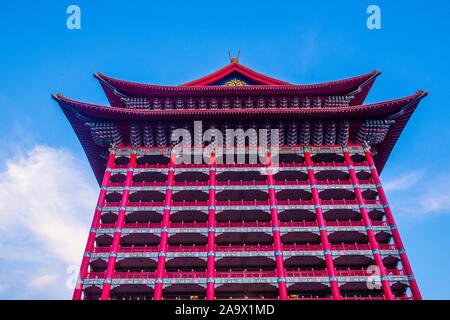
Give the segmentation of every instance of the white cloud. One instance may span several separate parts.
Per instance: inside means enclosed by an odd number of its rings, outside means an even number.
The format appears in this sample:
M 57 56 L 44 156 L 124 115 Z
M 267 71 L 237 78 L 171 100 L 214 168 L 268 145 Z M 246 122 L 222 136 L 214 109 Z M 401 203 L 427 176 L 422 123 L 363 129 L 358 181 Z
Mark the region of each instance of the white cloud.
M 420 202 L 421 206 L 424 210 L 424 212 L 433 212 L 446 210 L 450 210 L 450 183 L 447 182 L 440 185 L 434 185 L 434 188 L 428 192 L 422 198 Z
M 384 190 L 387 192 L 395 190 L 407 190 L 418 182 L 422 176 L 422 173 L 417 171 L 418 172 L 412 172 L 407 174 L 388 181 L 383 185 Z
M 65 283 L 67 265 L 80 264 L 98 192 L 98 187 L 86 163 L 74 157 L 71 151 L 43 146 L 35 146 L 31 151 L 20 152 L 6 162 L 5 170 L 0 173 L 0 231 L 2 235 L 0 242 L 0 275 L 0 281 L 7 284 L 9 288 L 20 285 L 38 289 L 45 285 L 54 289 L 54 293 L 70 295 Z M 53 294 L 51 289 L 47 288 L 48 296 L 39 296 L 36 298 L 62 298 Z M 19 298 L 24 297 L 18 295 L 5 298 Z M 14 295 L 14 289 L 7 294 Z
M 55 284 L 54 283 L 58 280 L 58 275 L 54 274 L 47 274 L 45 275 L 36 277 L 31 279 L 28 287 L 33 290 L 45 288 Z
M 395 211 L 409 217 L 424 218 L 431 215 L 450 214 L 450 176 L 447 174 L 442 175 L 441 171 L 435 175 L 431 174 L 436 171 L 426 172 L 411 172 L 388 181 L 383 184 L 388 196 L 391 200 L 390 202 Z

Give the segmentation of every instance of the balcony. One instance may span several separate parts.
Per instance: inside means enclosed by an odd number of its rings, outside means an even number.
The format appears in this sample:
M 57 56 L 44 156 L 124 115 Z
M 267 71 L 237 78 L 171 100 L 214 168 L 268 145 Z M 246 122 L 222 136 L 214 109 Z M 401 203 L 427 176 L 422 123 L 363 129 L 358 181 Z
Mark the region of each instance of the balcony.
M 277 271 L 252 271 L 245 270 L 241 271 L 215 271 L 215 279 L 226 279 L 223 281 L 216 281 L 216 283 L 237 283 L 233 279 L 247 279 L 246 283 L 252 283 L 252 279 L 267 279 L 266 281 L 270 283 L 277 283 Z M 319 281 L 329 281 L 327 270 L 288 270 L 286 273 L 286 282 L 290 285 L 294 284 L 300 279 L 304 279 L 303 282 L 308 279 L 321 278 Z M 336 270 L 336 274 L 338 278 L 338 282 L 346 283 L 353 282 L 366 282 L 368 277 L 373 276 L 373 271 L 368 271 L 363 269 L 359 270 L 349 270 Z M 178 271 L 174 272 L 164 272 L 164 279 L 190 279 L 193 284 L 198 279 L 203 279 L 206 284 L 207 275 L 206 271 Z M 139 272 L 115 272 L 112 279 L 129 280 L 137 280 L 156 279 L 156 272 L 150 272 L 143 271 Z M 391 282 L 403 281 L 407 282 L 407 278 L 403 270 L 399 269 L 387 270 L 387 276 Z M 100 280 L 105 279 L 105 273 L 97 272 L 89 272 L 84 280 Z M 172 281 L 174 285 L 178 281 Z M 184 281 L 181 283 L 189 283 Z
M 225 222 L 217 221 L 216 226 L 216 244 L 241 243 L 272 243 L 272 221 L 255 221 Z M 293 243 L 313 243 L 319 241 L 319 229 L 316 221 L 281 221 L 279 225 L 284 244 Z M 200 244 L 206 241 L 208 232 L 208 222 L 172 222 L 169 226 L 169 243 L 174 244 L 194 243 Z M 135 223 L 125 223 L 122 229 L 122 243 L 133 244 L 145 244 L 158 243 L 161 232 L 162 222 Z M 327 229 L 330 241 L 336 243 L 347 242 L 367 242 L 365 227 L 362 221 L 337 221 L 326 221 Z M 97 230 L 97 240 L 104 245 L 110 245 L 115 229 L 115 224 L 102 223 Z M 373 227 L 376 237 L 380 240 L 389 240 L 391 233 L 390 229 L 385 221 L 373 221 Z
M 217 245 L 215 250 L 216 254 L 216 268 L 238 266 L 244 264 L 250 268 L 256 268 L 274 266 L 275 254 L 275 248 L 273 244 L 267 245 L 229 245 Z M 166 261 L 168 268 L 188 268 L 206 267 L 206 262 L 208 249 L 207 245 L 180 245 L 176 246 L 170 245 L 167 250 Z M 321 244 L 289 245 L 284 244 L 285 268 L 295 268 L 300 265 L 310 268 L 316 268 L 324 265 L 324 251 Z M 355 266 L 366 267 L 374 263 L 371 247 L 367 244 L 332 244 L 331 248 L 336 267 L 351 265 Z M 121 267 L 128 269 L 133 268 L 155 268 L 158 256 L 159 248 L 156 244 L 155 246 L 143 246 L 119 247 L 118 254 L 118 259 Z M 94 247 L 91 263 L 97 268 L 106 268 L 106 264 L 110 251 L 110 247 Z M 391 258 L 399 259 L 398 252 L 393 244 L 380 244 L 380 251 L 385 260 Z
M 262 206 L 269 206 L 269 201 L 246 201 L 242 200 L 240 201 L 216 201 L 216 207 L 224 206 L 229 207 Z M 357 207 L 358 205 L 357 200 L 342 200 L 322 200 L 322 206 L 333 206 L 338 207 L 342 206 L 351 207 Z M 181 201 L 179 202 L 172 202 L 170 207 L 208 207 L 208 201 Z M 313 206 L 312 200 L 284 200 L 276 202 L 278 206 Z M 133 202 L 129 201 L 128 207 L 162 207 L 165 205 L 160 201 L 146 201 Z M 366 207 L 373 207 L 378 208 L 382 206 L 379 200 L 366 200 Z M 105 208 L 115 208 L 120 206 L 120 202 L 105 202 Z

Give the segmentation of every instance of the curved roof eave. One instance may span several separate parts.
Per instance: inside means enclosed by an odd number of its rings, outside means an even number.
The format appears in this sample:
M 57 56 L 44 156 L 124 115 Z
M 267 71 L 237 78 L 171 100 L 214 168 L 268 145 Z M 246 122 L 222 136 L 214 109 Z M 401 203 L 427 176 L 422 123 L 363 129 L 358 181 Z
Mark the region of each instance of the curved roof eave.
M 102 118 L 114 120 L 181 120 L 194 118 L 203 119 L 212 119 L 216 118 L 221 119 L 223 115 L 239 117 L 243 115 L 251 115 L 255 117 L 261 116 L 264 119 L 271 115 L 275 118 L 286 116 L 292 116 L 300 119 L 304 118 L 321 119 L 365 118 L 373 116 L 387 115 L 400 109 L 404 105 L 424 94 L 421 90 L 413 95 L 407 97 L 371 104 L 345 107 L 325 108 L 274 108 L 270 109 L 266 108 L 236 109 L 212 109 L 177 110 L 173 109 L 169 110 L 151 110 L 129 109 L 117 107 L 102 106 L 80 102 L 66 98 L 60 95 L 54 96 L 55 99 L 76 109 L 80 112 L 88 116 L 96 118 Z
M 377 169 L 381 172 L 399 137 L 421 99 L 426 96 L 427 92 L 418 91 L 416 94 L 403 98 L 362 106 L 349 107 L 345 112 L 339 112 L 341 108 L 325 109 L 297 109 L 293 110 L 285 109 L 265 109 L 260 113 L 261 119 L 267 119 L 267 112 L 271 113 L 280 117 L 296 117 L 300 119 L 304 118 L 331 119 L 343 118 L 350 119 L 363 119 L 373 117 L 382 117 L 392 118 L 396 121 L 390 128 L 384 141 L 377 145 L 378 152 L 374 159 Z M 181 112 L 177 110 L 163 117 L 156 117 L 157 114 L 166 114 L 169 110 L 153 111 L 136 111 L 119 108 L 94 105 L 71 100 L 59 95 L 53 95 L 72 126 L 86 154 L 97 179 L 100 185 L 105 168 L 105 161 L 100 156 L 102 148 L 94 144 L 90 131 L 84 124 L 87 118 L 125 121 L 130 120 L 150 121 L 155 120 L 174 120 L 174 114 Z M 237 119 L 246 113 L 259 110 L 247 110 L 219 110 L 226 113 L 234 112 Z M 210 110 L 201 111 L 193 113 L 191 119 L 197 118 L 204 111 L 203 115 L 214 112 Z M 337 114 L 342 115 L 337 118 Z
M 168 86 L 145 84 L 121 80 L 109 77 L 99 73 L 93 74 L 99 81 L 111 105 L 115 107 L 122 107 L 126 105 L 121 99 L 121 97 L 145 97 L 149 98 L 156 97 L 192 97 L 247 96 L 271 95 L 278 96 L 289 95 L 310 96 L 321 95 L 354 95 L 354 99 L 350 103 L 350 105 L 357 105 L 363 103 L 369 91 L 380 71 L 372 71 L 370 73 L 346 79 L 309 85 L 255 85 L 239 87 L 215 86 Z

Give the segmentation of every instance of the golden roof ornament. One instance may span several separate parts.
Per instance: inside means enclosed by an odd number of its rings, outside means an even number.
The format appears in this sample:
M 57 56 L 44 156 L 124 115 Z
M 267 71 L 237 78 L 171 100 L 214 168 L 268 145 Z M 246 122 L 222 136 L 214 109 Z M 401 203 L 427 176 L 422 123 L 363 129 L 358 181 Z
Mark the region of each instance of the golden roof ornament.
M 230 51 L 228 51 L 229 56 L 231 64 L 232 63 L 238 63 L 239 55 L 240 55 L 240 51 L 238 51 L 238 53 L 237 57 L 231 57 Z

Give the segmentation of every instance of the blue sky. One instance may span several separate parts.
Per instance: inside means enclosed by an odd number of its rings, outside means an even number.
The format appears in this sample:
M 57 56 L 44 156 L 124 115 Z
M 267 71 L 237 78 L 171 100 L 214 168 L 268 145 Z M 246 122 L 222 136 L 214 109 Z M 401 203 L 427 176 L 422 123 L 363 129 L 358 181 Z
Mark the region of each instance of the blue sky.
M 98 104 L 107 104 L 107 100 L 92 74 L 96 72 L 131 81 L 171 85 L 184 83 L 215 71 L 228 63 L 228 51 L 241 51 L 240 62 L 256 71 L 291 83 L 304 84 L 335 80 L 367 73 L 375 69 L 382 71 L 365 102 L 370 103 L 409 95 L 420 89 L 429 91 L 404 131 L 381 175 L 420 288 L 425 299 L 449 299 L 449 278 L 446 266 L 450 264 L 449 239 L 446 228 L 450 228 L 450 149 L 446 147 L 450 139 L 448 97 L 450 4 L 446 1 L 436 1 L 431 5 L 424 1 L 321 1 L 319 5 L 312 1 L 233 1 L 229 2 L 199 1 L 18 1 L 2 3 L 0 13 L 0 113 L 0 230 L 4 235 L 0 241 L 0 299 L 70 298 L 71 292 L 65 283 L 71 277 L 70 267 L 79 263 L 96 200 L 97 186 L 79 142 L 58 106 L 50 97 L 50 93 L 61 93 L 71 98 Z M 81 7 L 81 30 L 68 30 L 66 9 L 71 3 Z M 366 9 L 373 3 L 381 8 L 381 30 L 368 30 Z

